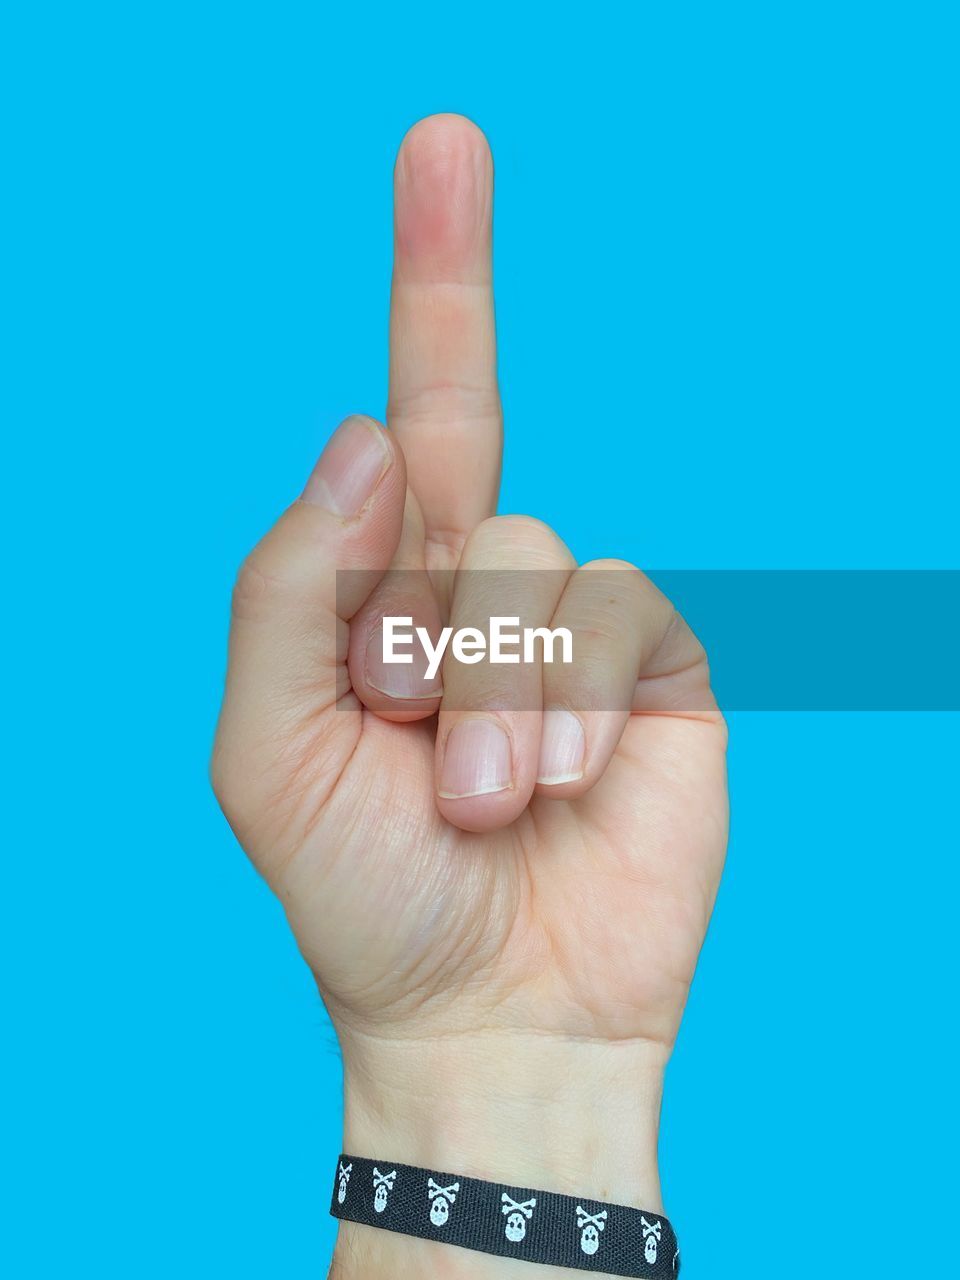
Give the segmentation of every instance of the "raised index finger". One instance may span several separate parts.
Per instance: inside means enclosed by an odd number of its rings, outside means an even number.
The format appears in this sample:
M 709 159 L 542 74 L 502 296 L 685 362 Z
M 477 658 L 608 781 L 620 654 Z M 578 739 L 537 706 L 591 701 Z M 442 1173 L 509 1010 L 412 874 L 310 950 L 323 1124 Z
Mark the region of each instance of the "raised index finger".
M 492 160 L 485 137 L 473 123 L 458 115 L 437 115 L 417 123 L 403 141 L 395 168 L 395 257 L 391 307 L 389 425 L 396 432 L 406 456 L 408 480 L 420 504 L 426 528 L 428 568 L 454 567 L 465 537 L 483 519 L 495 512 L 500 474 L 502 427 L 497 380 L 492 278 Z

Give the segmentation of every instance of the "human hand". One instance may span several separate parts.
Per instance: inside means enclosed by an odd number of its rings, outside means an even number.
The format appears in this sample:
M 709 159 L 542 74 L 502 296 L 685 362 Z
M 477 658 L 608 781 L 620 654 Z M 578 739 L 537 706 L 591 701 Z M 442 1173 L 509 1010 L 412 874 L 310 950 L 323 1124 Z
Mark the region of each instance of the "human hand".
M 389 433 L 367 418 L 349 418 L 331 438 L 304 492 L 247 559 L 235 589 L 227 686 L 212 765 L 215 790 L 238 839 L 279 897 L 338 1032 L 345 1071 L 345 1149 L 365 1155 L 661 1210 L 655 1149 L 661 1085 L 717 890 L 726 840 L 725 727 L 710 694 L 706 660 L 690 631 L 641 572 L 611 560 L 578 570 L 558 537 L 534 519 L 495 517 L 502 424 L 496 383 L 491 265 L 492 165 L 482 133 L 460 117 L 439 116 L 417 124 L 402 144 L 395 176 L 395 263 L 391 315 Z M 392 613 L 427 627 L 473 617 L 479 603 L 450 571 L 467 568 L 531 570 L 532 594 L 497 611 L 572 629 L 578 661 L 571 667 L 443 667 L 443 696 L 408 668 L 379 663 L 379 619 Z M 333 1268 L 339 1277 L 524 1275 L 513 1264 L 343 1223 Z

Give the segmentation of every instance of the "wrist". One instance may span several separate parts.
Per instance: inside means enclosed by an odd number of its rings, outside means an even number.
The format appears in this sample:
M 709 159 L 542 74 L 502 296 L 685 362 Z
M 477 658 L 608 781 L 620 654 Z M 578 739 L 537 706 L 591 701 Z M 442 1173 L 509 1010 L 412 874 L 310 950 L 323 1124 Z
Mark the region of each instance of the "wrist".
M 644 1041 L 563 1040 L 545 1035 L 492 1031 L 405 1040 L 343 1034 L 345 1104 L 343 1149 L 348 1153 L 483 1179 L 663 1212 L 657 1166 L 657 1138 L 666 1050 Z M 412 1275 L 457 1280 L 511 1275 L 522 1265 L 344 1222 L 341 1227 L 332 1276 L 344 1280 Z M 557 1268 L 537 1268 L 545 1279 Z

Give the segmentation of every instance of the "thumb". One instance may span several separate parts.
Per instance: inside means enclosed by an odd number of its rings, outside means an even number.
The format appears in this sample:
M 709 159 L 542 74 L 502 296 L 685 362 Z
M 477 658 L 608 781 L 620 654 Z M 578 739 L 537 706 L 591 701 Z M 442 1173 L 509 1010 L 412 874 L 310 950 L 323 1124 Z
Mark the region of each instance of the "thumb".
M 349 620 L 363 604 L 389 566 L 400 539 L 406 486 L 404 458 L 396 440 L 371 418 L 356 416 L 346 419 L 329 440 L 299 500 L 289 508 L 243 564 L 234 591 L 226 689 L 212 765 L 214 788 L 227 817 L 242 840 L 251 823 L 261 821 L 264 806 L 282 796 L 295 776 L 299 786 L 307 765 L 320 787 L 327 776 L 334 780 L 357 739 L 361 710 L 342 715 L 335 704 L 351 692 L 346 667 Z

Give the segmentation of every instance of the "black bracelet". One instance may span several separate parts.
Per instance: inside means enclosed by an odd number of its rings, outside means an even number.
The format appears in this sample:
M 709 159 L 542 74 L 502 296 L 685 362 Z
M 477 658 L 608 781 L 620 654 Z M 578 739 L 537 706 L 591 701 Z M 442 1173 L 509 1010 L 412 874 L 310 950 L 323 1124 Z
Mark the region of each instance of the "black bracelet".
M 534 1189 L 484 1181 L 459 1175 L 341 1154 L 335 1181 L 330 1213 L 337 1218 L 504 1257 L 514 1257 L 538 1263 L 632 1277 L 675 1277 L 681 1262 L 675 1234 L 665 1217 L 639 1209 Z

